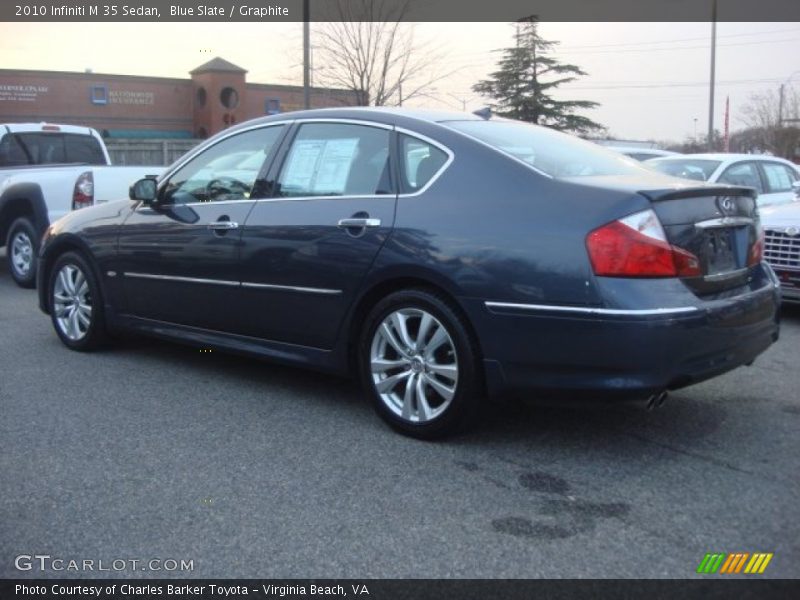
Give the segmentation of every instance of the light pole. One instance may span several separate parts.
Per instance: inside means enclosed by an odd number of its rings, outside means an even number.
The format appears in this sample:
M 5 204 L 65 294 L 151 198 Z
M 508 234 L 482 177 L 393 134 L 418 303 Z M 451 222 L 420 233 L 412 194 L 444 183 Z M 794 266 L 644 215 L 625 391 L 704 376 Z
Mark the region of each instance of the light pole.
M 800 71 L 795 71 L 787 78 L 785 82 L 780 85 L 779 92 L 778 122 L 778 128 L 781 128 L 784 120 L 783 117 L 783 109 L 785 93 L 785 86 L 791 82 L 792 78 L 796 75 L 800 74 Z
M 304 0 L 303 5 L 303 77 L 304 81 L 303 88 L 304 108 L 309 110 L 310 106 L 310 20 L 310 15 L 309 0 Z
M 715 77 L 715 63 L 716 41 L 717 0 L 712 0 L 712 25 L 711 48 L 710 83 L 709 110 L 708 135 L 707 141 L 708 151 L 713 152 L 713 133 L 714 111 Z
M 698 118 L 695 117 L 693 120 L 694 120 L 694 140 L 696 144 L 697 142 L 697 130 Z

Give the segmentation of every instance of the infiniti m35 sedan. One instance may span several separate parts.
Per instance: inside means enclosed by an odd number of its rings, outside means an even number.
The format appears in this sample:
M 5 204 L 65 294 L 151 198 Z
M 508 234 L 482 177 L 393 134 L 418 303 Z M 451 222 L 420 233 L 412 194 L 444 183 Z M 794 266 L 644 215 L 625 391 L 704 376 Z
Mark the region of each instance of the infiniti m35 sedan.
M 680 180 L 657 173 L 622 155 L 550 129 L 484 115 L 410 110 L 339 108 L 276 115 L 240 124 L 209 139 L 156 179 L 142 179 L 132 186 L 129 199 L 77 211 L 51 225 L 43 241 L 38 271 L 39 301 L 63 343 L 73 350 L 91 350 L 106 340 L 107 333 L 133 330 L 159 337 L 341 374 L 357 374 L 380 416 L 400 432 L 423 438 L 442 436 L 467 423 L 481 402 L 502 393 L 530 391 L 649 399 L 750 363 L 778 338 L 780 290 L 775 274 L 762 259 L 763 243 L 753 188 Z

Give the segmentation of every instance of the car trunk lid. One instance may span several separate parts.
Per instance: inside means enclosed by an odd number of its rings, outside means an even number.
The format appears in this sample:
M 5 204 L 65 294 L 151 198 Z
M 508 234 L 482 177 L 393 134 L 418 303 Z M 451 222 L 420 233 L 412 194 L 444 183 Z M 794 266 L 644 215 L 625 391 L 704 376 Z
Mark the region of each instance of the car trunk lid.
M 724 186 L 698 186 L 681 188 L 639 190 L 639 194 L 649 199 L 663 227 L 669 243 L 693 254 L 698 259 L 701 275 L 693 277 L 684 278 L 684 282 L 699 295 L 711 294 L 741 285 L 747 281 L 749 267 L 759 258 L 760 228 L 756 203 L 756 193 L 753 189 Z

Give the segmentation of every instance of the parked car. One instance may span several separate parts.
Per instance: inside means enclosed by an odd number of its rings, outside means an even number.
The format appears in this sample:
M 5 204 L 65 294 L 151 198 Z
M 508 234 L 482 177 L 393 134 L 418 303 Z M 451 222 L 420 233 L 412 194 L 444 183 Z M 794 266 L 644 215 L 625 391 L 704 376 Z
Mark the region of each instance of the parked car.
M 0 140 L 0 247 L 6 245 L 6 255 L 9 271 L 16 283 L 23 287 L 34 287 L 36 272 L 36 259 L 41 236 L 48 225 L 71 210 L 126 197 L 131 183 L 147 175 L 157 175 L 164 171 L 164 167 L 139 167 L 109 166 L 108 152 L 96 130 L 83 127 L 47 124 L 9 124 L 0 127 L 5 132 Z
M 691 154 L 648 160 L 646 164 L 665 174 L 697 181 L 706 181 L 712 183 L 724 183 L 754 188 L 758 193 L 758 206 L 768 206 L 787 203 L 796 200 L 792 187 L 794 183 L 800 181 L 800 171 L 797 166 L 789 161 L 776 157 L 761 155 L 716 153 Z
M 615 151 L 640 161 L 646 161 L 652 159 L 673 156 L 681 156 L 681 154 L 676 152 L 652 148 L 629 147 L 619 146 L 605 146 L 608 148 Z
M 765 236 L 765 259 L 772 267 L 781 283 L 783 302 L 800 303 L 800 201 L 785 205 L 770 207 L 761 210 L 762 225 Z
M 402 432 L 425 439 L 443 435 L 467 423 L 482 399 L 510 391 L 548 390 L 662 400 L 667 392 L 750 363 L 778 338 L 778 281 L 763 261 L 754 189 L 693 183 L 661 175 L 611 151 L 543 127 L 467 114 L 418 110 L 341 108 L 298 112 L 248 121 L 212 137 L 157 178 L 140 180 L 131 188 L 131 199 L 73 212 L 47 228 L 38 267 L 39 303 L 67 348 L 91 351 L 103 342 L 108 331 L 132 331 L 341 374 L 357 372 L 380 417 Z M 207 168 L 225 156 L 245 152 L 264 157 L 259 169 L 243 172 L 239 156 L 229 177 L 222 169 L 209 181 Z

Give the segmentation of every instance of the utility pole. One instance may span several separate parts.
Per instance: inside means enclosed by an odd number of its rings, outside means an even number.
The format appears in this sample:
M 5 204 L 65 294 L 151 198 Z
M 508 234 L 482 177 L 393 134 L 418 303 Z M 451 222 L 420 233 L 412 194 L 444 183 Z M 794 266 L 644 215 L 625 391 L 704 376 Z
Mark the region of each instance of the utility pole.
M 710 84 L 709 109 L 708 132 L 707 144 L 709 152 L 713 152 L 713 134 L 714 112 L 715 76 L 716 31 L 717 11 L 717 0 L 712 0 L 712 26 L 711 49 Z
M 303 27 L 303 76 L 304 82 L 303 86 L 304 108 L 309 110 L 310 106 L 310 20 L 310 9 L 309 4 L 310 0 L 303 0 L 303 18 L 304 22 Z
M 779 91 L 779 96 L 778 119 L 778 128 L 782 128 L 783 118 L 783 110 L 784 98 L 785 84 L 781 84 Z

